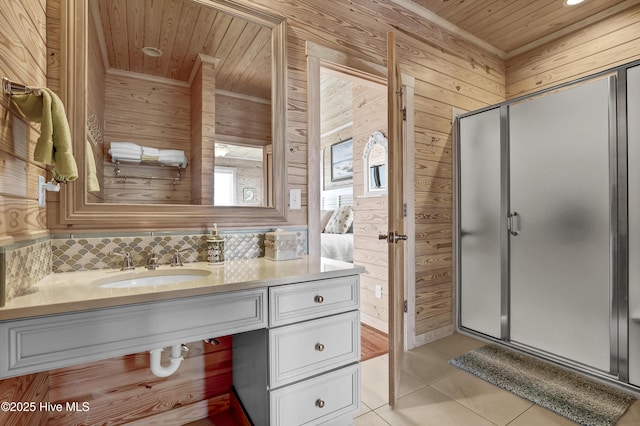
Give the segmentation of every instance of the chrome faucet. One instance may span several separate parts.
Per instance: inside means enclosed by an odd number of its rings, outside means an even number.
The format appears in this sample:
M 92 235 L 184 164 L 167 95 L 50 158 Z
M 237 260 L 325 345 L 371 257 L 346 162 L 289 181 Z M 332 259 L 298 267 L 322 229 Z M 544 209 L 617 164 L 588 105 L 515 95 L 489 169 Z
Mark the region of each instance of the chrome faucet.
M 171 262 L 170 266 L 173 267 L 183 266 L 183 261 L 181 255 L 179 253 L 190 250 L 187 248 L 181 250 L 175 249 L 174 250 L 172 254 Z
M 147 261 L 146 268 L 149 270 L 153 270 L 157 269 L 159 265 L 158 260 L 158 258 L 156 254 L 152 249 L 149 256 L 149 257 Z
M 120 270 L 123 271 L 127 271 L 134 270 L 135 268 L 133 264 L 133 260 L 132 257 L 131 252 L 123 252 L 125 253 L 111 251 L 109 255 L 113 255 L 118 256 L 123 258 L 122 266 Z

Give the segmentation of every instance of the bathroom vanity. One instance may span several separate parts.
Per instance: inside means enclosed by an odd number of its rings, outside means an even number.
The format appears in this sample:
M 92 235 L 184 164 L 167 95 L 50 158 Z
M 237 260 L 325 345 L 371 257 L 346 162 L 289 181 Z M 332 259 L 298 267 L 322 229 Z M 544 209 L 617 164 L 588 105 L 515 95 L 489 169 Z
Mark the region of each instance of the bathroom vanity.
M 36 292 L 13 300 L 0 310 L 0 379 L 53 369 L 225 335 L 233 335 L 233 381 L 235 390 L 253 422 L 258 425 L 320 424 L 329 421 L 333 424 L 350 424 L 360 400 L 359 360 L 360 356 L 359 311 L 359 274 L 365 270 L 351 264 L 315 257 L 306 257 L 277 263 L 263 258 L 229 261 L 222 267 L 196 263 L 179 268 L 160 267 L 157 271 L 137 270 L 132 272 L 94 271 L 51 275 L 40 282 Z M 174 283 L 135 285 L 135 279 L 171 276 L 181 277 L 186 281 Z M 123 281 L 130 287 L 110 288 L 109 284 Z

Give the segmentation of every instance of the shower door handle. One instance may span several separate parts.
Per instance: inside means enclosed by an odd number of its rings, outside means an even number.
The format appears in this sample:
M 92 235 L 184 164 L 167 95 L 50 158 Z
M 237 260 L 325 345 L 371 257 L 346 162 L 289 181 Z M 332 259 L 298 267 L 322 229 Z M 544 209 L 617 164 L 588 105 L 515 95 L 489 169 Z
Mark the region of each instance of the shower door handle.
M 508 229 L 509 233 L 513 236 L 517 236 L 520 232 L 520 219 L 518 213 L 514 211 L 514 212 L 509 214 L 508 217 Z

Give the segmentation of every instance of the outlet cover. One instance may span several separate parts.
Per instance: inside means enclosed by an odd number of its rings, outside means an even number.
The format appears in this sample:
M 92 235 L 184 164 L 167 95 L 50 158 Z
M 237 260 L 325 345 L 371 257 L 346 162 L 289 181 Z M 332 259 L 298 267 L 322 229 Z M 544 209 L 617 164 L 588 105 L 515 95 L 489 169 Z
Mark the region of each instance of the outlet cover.
M 380 285 L 376 285 L 375 288 L 375 297 L 379 299 L 383 298 L 382 297 L 382 286 Z

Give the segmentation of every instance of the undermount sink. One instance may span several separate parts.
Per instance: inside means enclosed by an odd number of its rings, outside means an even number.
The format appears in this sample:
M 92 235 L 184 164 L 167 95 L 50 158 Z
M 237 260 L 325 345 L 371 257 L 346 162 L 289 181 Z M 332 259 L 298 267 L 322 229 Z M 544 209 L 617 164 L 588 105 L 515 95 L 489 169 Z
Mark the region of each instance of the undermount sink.
M 134 272 L 130 274 L 96 280 L 95 283 L 99 288 L 134 288 L 152 286 L 158 286 L 167 285 L 196 280 L 212 274 L 208 271 L 195 269 L 180 269 L 182 270 L 143 271 L 138 273 Z

